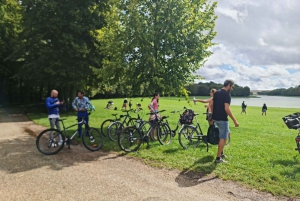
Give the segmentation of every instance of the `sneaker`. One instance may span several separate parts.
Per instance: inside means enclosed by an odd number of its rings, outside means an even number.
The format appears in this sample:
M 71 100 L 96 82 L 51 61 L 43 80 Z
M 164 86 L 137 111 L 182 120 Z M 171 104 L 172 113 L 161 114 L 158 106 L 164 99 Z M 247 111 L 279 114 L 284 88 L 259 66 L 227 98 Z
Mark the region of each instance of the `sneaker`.
M 227 157 L 226 156 L 225 154 L 221 154 L 221 158 L 223 159 Z
M 221 158 L 218 160 L 216 158 L 215 163 L 227 163 L 227 161 L 226 161 Z
M 59 140 L 58 144 L 60 147 L 63 143 L 63 140 Z

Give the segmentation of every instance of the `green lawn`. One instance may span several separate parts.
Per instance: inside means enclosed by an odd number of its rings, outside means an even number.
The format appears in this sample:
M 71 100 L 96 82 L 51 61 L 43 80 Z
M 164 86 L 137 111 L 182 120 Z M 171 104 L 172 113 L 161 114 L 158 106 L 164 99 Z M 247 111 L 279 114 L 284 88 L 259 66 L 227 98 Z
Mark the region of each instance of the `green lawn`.
M 162 146 L 157 142 L 152 142 L 151 148 L 149 149 L 142 145 L 138 152 L 128 154 L 129 156 L 143 158 L 144 162 L 153 166 L 168 168 L 174 168 L 184 171 L 191 171 L 204 172 L 208 174 L 212 173 L 225 180 L 232 180 L 240 182 L 248 186 L 277 195 L 287 196 L 292 197 L 299 196 L 300 182 L 300 157 L 297 151 L 294 150 L 296 146 L 295 142 L 296 130 L 289 130 L 282 120 L 282 117 L 298 111 L 297 109 L 277 108 L 268 108 L 267 116 L 261 116 L 261 107 L 247 107 L 247 114 L 241 114 L 241 108 L 238 106 L 230 106 L 241 127 L 235 128 L 233 123 L 230 119 L 231 139 L 231 144 L 225 147 L 225 152 L 228 163 L 215 165 L 214 162 L 217 150 L 217 146 L 209 146 L 209 151 L 206 153 L 206 146 L 200 146 L 196 149 L 184 150 L 180 147 L 177 134 L 171 144 L 166 146 Z M 162 97 L 159 102 L 159 109 L 164 109 L 167 111 L 162 114 L 169 116 L 169 122 L 173 129 L 178 121 L 178 114 L 174 115 L 170 113 L 173 110 L 177 110 L 181 109 L 185 106 L 191 108 L 200 114 L 198 118 L 200 122 L 203 131 L 207 131 L 208 125 L 203 114 L 205 111 L 204 104 L 198 103 L 189 105 L 184 98 L 168 98 Z M 122 114 L 121 110 L 123 99 L 113 99 L 114 106 L 118 107 L 118 111 L 104 109 L 107 103 L 108 99 L 104 100 L 92 100 L 97 110 L 90 117 L 90 126 L 99 128 L 102 122 L 108 118 L 112 118 L 111 114 L 116 113 Z M 112 142 L 106 137 L 102 150 L 123 153 L 119 148 L 116 142 Z M 29 114 L 29 118 L 39 124 L 48 126 L 47 114 Z M 140 102 L 147 113 L 147 106 L 151 99 L 145 97 L 142 102 L 140 98 L 133 98 L 134 109 L 136 103 Z M 67 117 L 67 125 L 75 123 L 76 119 L 75 113 L 65 113 L 60 116 Z M 144 113 L 144 119 L 149 118 Z

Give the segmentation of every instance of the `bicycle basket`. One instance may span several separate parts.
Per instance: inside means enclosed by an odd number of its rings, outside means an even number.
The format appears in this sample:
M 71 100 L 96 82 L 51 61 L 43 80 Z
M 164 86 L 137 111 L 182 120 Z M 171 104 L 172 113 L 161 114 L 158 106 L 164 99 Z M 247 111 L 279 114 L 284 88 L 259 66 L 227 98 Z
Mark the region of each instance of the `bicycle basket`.
M 293 129 L 293 126 L 299 124 L 300 124 L 300 113 L 295 113 L 288 115 L 282 118 L 284 122 L 289 129 Z
M 194 111 L 189 109 L 187 109 L 183 112 L 184 113 L 180 115 L 180 120 L 179 120 L 181 124 L 192 124 L 193 119 L 195 115 L 194 116 Z

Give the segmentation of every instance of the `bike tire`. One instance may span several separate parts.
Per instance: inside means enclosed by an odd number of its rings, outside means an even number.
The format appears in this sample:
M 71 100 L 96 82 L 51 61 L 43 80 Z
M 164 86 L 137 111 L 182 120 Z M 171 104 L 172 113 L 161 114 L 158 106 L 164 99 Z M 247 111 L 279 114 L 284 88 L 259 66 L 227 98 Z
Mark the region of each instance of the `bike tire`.
M 108 119 L 104 121 L 103 122 L 100 127 L 100 131 L 101 133 L 104 137 L 108 136 L 108 129 L 111 124 L 117 120 L 109 119 Z
M 294 149 L 299 152 L 300 155 L 300 146 L 299 137 L 300 139 L 299 133 L 298 135 L 295 139 L 297 148 Z
M 49 129 L 42 131 L 38 136 L 36 140 L 36 146 L 38 150 L 42 153 L 46 155 L 52 155 L 56 154 L 63 149 L 64 145 L 65 138 L 61 131 L 60 131 L 57 129 Z
M 199 134 L 197 130 L 197 129 L 192 126 L 188 125 L 185 125 L 179 132 L 179 142 L 180 144 L 184 149 L 193 148 L 197 147 L 200 143 L 201 139 Z
M 159 127 L 157 134 L 158 141 L 159 141 L 161 145 L 167 145 L 171 143 L 172 139 L 172 132 L 168 124 L 163 122 L 164 123 L 159 124 L 158 129 Z
M 127 126 L 129 127 L 125 127 L 118 136 L 118 144 L 121 149 L 126 152 L 133 152 L 138 150 L 141 145 L 142 141 L 143 143 L 143 138 L 141 134 L 136 126 Z
M 88 150 L 93 151 L 97 151 L 102 148 L 103 142 L 103 136 L 99 130 L 95 128 L 91 127 L 90 126 L 87 130 L 86 128 L 82 136 L 82 141 L 84 145 Z
M 118 136 L 124 127 L 124 125 L 120 122 L 117 121 L 113 123 L 109 126 L 108 133 L 109 138 L 113 141 L 118 141 Z
M 137 124 L 137 118 L 130 118 L 128 122 L 127 121 L 127 126 L 133 126 Z

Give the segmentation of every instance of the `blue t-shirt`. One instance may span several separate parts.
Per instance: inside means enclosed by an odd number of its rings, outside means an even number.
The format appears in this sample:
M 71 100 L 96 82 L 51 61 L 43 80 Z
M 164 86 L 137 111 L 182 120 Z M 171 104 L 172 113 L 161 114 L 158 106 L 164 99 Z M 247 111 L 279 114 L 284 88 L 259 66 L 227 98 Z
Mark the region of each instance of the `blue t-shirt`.
M 220 89 L 214 93 L 213 102 L 213 112 L 212 119 L 218 121 L 228 121 L 227 114 L 225 110 L 225 103 L 228 103 L 230 106 L 231 101 L 231 97 L 230 93 L 223 89 Z

